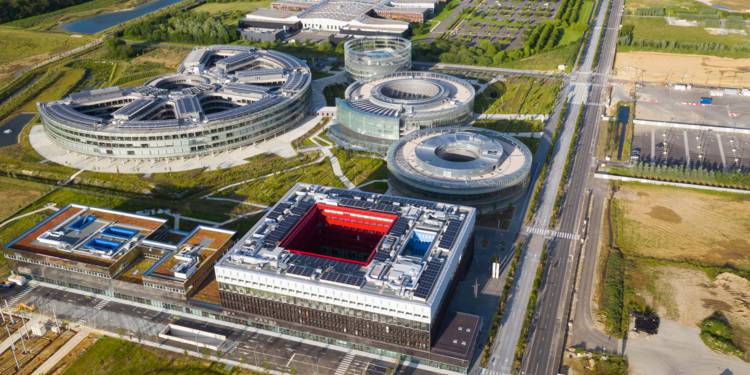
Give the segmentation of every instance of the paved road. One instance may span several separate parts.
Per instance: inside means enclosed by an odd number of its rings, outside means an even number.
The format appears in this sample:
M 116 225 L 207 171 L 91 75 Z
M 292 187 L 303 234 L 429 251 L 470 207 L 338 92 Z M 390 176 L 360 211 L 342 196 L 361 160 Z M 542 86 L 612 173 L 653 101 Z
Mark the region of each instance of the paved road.
M 562 178 L 566 157 L 571 146 L 578 114 L 583 110 L 588 100 L 590 86 L 585 82 L 580 82 L 579 75 L 588 80 L 593 66 L 600 37 L 598 30 L 605 24 L 607 2 L 603 2 L 596 16 L 595 26 L 590 42 L 586 47 L 580 71 L 575 74 L 573 79 L 568 81 L 561 94 L 571 97 L 568 113 L 565 119 L 559 141 L 555 146 L 548 175 L 540 197 L 538 209 L 531 222 L 530 235 L 523 256 L 519 275 L 514 281 L 514 285 L 507 309 L 493 349 L 489 367 L 490 373 L 508 374 L 512 372 L 516 348 L 526 314 L 526 310 L 540 258 L 547 239 L 542 233 L 547 229 Z M 542 368 L 536 367 L 536 371 L 527 373 L 541 374 L 554 373 L 557 369 L 553 361 Z M 539 340 L 542 344 L 550 344 L 559 338 L 551 332 L 544 332 Z M 550 357 L 557 358 L 557 348 L 547 345 Z M 569 236 L 576 234 L 575 228 L 563 227 L 569 230 Z M 571 243 L 566 238 L 553 241 L 560 243 Z M 552 311 L 552 320 L 559 316 L 558 311 Z M 559 262 L 553 251 L 552 262 Z M 534 332 L 540 332 L 538 328 Z
M 604 24 L 608 1 L 602 2 L 598 13 L 592 41 L 588 47 L 582 68 L 574 78 L 577 94 L 586 91 L 584 102 L 578 102 L 578 95 L 574 100 L 573 110 L 570 118 L 573 122 L 580 112 L 584 110 L 584 115 L 578 148 L 573 161 L 573 168 L 567 191 L 567 195 L 563 205 L 559 222 L 559 231 L 565 233 L 581 233 L 589 202 L 589 189 L 593 180 L 595 152 L 598 125 L 602 110 L 600 103 L 614 59 L 618 28 L 621 16 L 623 0 L 612 0 L 612 10 L 606 25 L 604 39 L 601 43 L 601 54 L 593 74 L 589 74 L 594 66 L 594 59 L 601 28 Z M 533 321 L 531 336 L 522 365 L 521 374 L 553 374 L 558 372 L 565 344 L 570 304 L 581 246 L 579 241 L 559 239 L 550 243 L 550 254 L 548 266 L 545 271 L 544 282 Z M 581 298 L 590 300 L 590 294 Z
M 58 319 L 99 332 L 106 332 L 110 335 L 144 343 L 149 342 L 181 352 L 195 350 L 195 345 L 183 344 L 158 338 L 158 333 L 176 318 L 186 319 L 202 325 L 209 331 L 229 331 L 227 339 L 218 350 L 221 362 L 235 365 L 240 362 L 252 367 L 267 367 L 272 371 L 287 373 L 293 368 L 300 374 L 335 375 L 385 374 L 391 369 L 397 368 L 394 374 L 425 375 L 438 375 L 441 371 L 434 372 L 430 369 L 397 364 L 391 359 L 372 354 L 293 337 L 207 317 L 158 308 L 43 283 L 20 298 L 13 301 L 39 306 L 38 313 L 50 317 L 54 312 Z M 197 351 L 193 355 L 200 356 Z

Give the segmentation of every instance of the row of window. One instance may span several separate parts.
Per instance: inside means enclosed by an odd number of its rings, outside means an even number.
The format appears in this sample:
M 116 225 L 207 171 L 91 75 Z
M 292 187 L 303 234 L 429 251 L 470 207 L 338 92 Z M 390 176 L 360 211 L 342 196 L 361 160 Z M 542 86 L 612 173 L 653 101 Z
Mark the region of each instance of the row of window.
M 429 319 L 429 316 L 406 311 L 399 311 L 395 309 L 377 305 L 373 305 L 358 301 L 347 300 L 327 295 L 276 286 L 258 282 L 244 281 L 232 278 L 226 278 L 236 282 L 244 282 L 253 286 L 249 288 L 233 284 L 219 283 L 220 289 L 251 295 L 297 305 L 306 306 L 317 309 L 342 313 L 365 318 L 376 321 L 381 321 L 413 328 L 430 329 L 428 324 L 409 319 L 398 318 L 395 314 L 400 314 L 417 319 Z M 284 293 L 302 294 L 301 298 L 267 291 L 255 288 L 271 289 Z M 344 303 L 357 306 L 359 308 L 350 308 L 339 305 Z M 327 302 L 318 302 L 322 300 Z
M 5 255 L 10 259 L 12 259 L 21 262 L 29 263 L 43 266 L 72 272 L 103 278 L 107 279 L 111 279 L 108 274 L 93 271 L 81 268 L 74 267 L 70 267 L 55 263 L 51 263 L 46 261 L 33 258 L 27 258 L 15 252 L 11 252 Z

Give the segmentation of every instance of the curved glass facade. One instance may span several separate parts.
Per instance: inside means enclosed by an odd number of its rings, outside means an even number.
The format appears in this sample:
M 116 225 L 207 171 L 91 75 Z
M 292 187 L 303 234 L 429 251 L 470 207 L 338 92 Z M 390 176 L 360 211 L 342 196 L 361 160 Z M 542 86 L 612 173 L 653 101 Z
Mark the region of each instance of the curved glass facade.
M 123 89 L 116 87 L 74 93 L 61 100 L 37 104 L 45 132 L 52 141 L 67 150 L 93 156 L 132 159 L 172 159 L 211 154 L 254 144 L 273 138 L 294 128 L 301 123 L 309 109 L 311 78 L 309 68 L 300 60 L 282 53 L 242 46 L 212 46 L 195 48 L 183 62 L 176 74 L 159 77 L 139 87 Z
M 367 80 L 380 76 L 400 71 L 409 70 L 411 67 L 411 42 L 407 39 L 396 37 L 365 37 L 367 38 L 354 39 L 347 41 L 344 46 L 345 68 L 353 80 Z
M 444 126 L 467 125 L 473 118 L 474 89 L 468 82 L 452 76 L 430 72 L 397 72 L 366 81 L 358 81 L 349 86 L 346 91 L 346 99 L 337 99 L 337 122 L 331 129 L 331 135 L 344 147 L 365 150 L 384 154 L 393 142 L 408 134 L 418 130 Z

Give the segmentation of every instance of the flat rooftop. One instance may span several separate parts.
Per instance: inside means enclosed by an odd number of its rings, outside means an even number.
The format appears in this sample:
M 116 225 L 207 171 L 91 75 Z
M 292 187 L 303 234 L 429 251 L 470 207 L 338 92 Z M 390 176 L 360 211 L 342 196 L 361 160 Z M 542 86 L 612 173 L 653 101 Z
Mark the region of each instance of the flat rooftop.
M 443 269 L 450 259 L 461 256 L 463 249 L 461 241 L 471 236 L 476 211 L 470 207 L 356 191 L 302 184 L 297 184 L 247 233 L 227 252 L 218 265 L 264 275 L 337 288 L 355 289 L 363 293 L 389 296 L 404 300 L 426 302 L 437 284 L 449 277 Z
M 301 13 L 300 18 L 312 19 L 317 18 L 331 19 L 341 21 L 351 21 L 368 12 L 383 2 L 383 0 L 324 0 Z
M 234 232 L 202 226 L 198 226 L 181 241 L 175 247 L 175 251 L 170 251 L 145 272 L 144 276 L 157 278 L 179 282 L 185 282 L 198 270 L 211 265 L 214 260 L 214 255 L 223 248 L 231 239 Z
M 134 247 L 138 241 L 150 235 L 165 224 L 165 219 L 156 218 L 103 209 L 71 204 L 53 214 L 27 231 L 6 246 L 11 249 L 21 250 L 48 256 L 72 260 L 100 267 L 109 267 Z
M 481 317 L 474 315 L 461 312 L 457 312 L 451 316 L 447 325 L 433 347 L 432 352 L 443 355 L 459 358 L 465 360 L 470 360 L 478 337 L 481 326 Z

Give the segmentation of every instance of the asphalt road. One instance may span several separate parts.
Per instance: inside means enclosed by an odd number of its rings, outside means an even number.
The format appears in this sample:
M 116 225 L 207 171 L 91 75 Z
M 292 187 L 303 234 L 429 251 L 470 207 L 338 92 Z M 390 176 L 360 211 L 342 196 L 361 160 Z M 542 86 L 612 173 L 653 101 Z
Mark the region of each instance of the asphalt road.
M 621 20 L 623 0 L 612 0 L 611 10 L 601 47 L 601 54 L 593 75 L 588 73 L 593 65 L 591 50 L 596 50 L 596 37 L 592 42 L 588 49 L 582 71 L 573 80 L 578 87 L 585 87 L 588 92 L 586 102 L 581 106 L 584 112 L 581 134 L 573 162 L 573 167 L 565 201 L 562 206 L 558 231 L 565 233 L 582 233 L 589 202 L 589 192 L 592 183 L 595 166 L 595 153 L 598 125 L 602 110 L 600 103 L 614 59 L 619 25 Z M 572 297 L 581 245 L 581 241 L 562 239 L 554 239 L 550 245 L 550 254 L 545 271 L 541 293 L 533 321 L 530 339 L 522 364 L 521 374 L 556 374 L 560 367 L 566 336 L 570 304 Z M 607 2 L 603 2 L 597 17 L 597 27 L 592 32 L 598 36 L 602 22 L 601 18 L 606 12 Z M 591 298 L 591 280 L 588 279 L 588 295 L 583 294 L 579 300 Z M 591 200 L 592 204 L 599 204 L 598 216 L 601 212 L 601 192 L 598 190 L 599 201 Z M 594 247 L 598 237 L 588 239 L 588 245 Z M 587 257 L 588 262 L 595 262 L 595 251 L 593 256 Z M 590 263 L 587 271 L 594 272 Z M 593 227 L 592 231 L 597 232 L 599 228 Z M 595 221 L 600 223 L 601 216 Z
M 299 339 L 256 331 L 249 328 L 239 329 L 224 322 L 210 322 L 194 316 L 177 316 L 166 311 L 135 306 L 127 303 L 83 295 L 76 291 L 70 291 L 44 286 L 19 289 L 1 296 L 14 304 L 20 302 L 37 306 L 41 314 L 93 329 L 100 330 L 127 337 L 137 338 L 159 344 L 189 350 L 196 350 L 196 346 L 159 338 L 157 334 L 176 318 L 187 319 L 202 325 L 209 331 L 228 332 L 227 339 L 219 348 L 220 357 L 285 373 L 295 369 L 299 374 L 340 375 L 384 374 L 391 370 L 396 374 L 423 375 L 435 375 L 435 373 L 422 369 L 405 366 L 398 367 L 395 363 L 364 356 L 329 345 L 307 343 Z M 19 292 L 29 290 L 20 298 Z
M 572 326 L 568 335 L 571 345 L 594 351 L 619 351 L 620 341 L 605 334 L 594 327 L 593 315 L 591 305 L 594 288 L 600 238 L 606 236 L 601 232 L 603 223 L 608 190 L 608 183 L 597 180 L 592 183 L 591 206 L 587 229 L 588 234 L 581 255 L 582 259 L 579 264 L 580 268 L 578 273 L 579 279 L 574 293 L 575 297 L 573 310 L 571 314 Z
M 570 97 L 570 104 L 559 141 L 555 146 L 548 176 L 541 194 L 538 209 L 532 220 L 532 225 L 527 231 L 531 234 L 524 252 L 519 276 L 514 280 L 514 286 L 492 353 L 489 366 L 489 374 L 511 374 L 513 367 L 513 362 L 536 272 L 548 236 L 546 232 L 560 185 L 567 154 L 571 146 L 578 114 L 583 110 L 587 113 L 589 120 L 598 118 L 599 107 L 587 105 L 591 102 L 598 102 L 601 94 L 601 76 L 592 73 L 600 37 L 599 30 L 604 26 L 608 1 L 602 3 L 596 15 L 594 28 L 590 41 L 585 47 L 581 68 L 573 74 L 561 93 Z M 568 294 L 563 292 L 563 285 L 574 278 L 569 276 L 572 257 L 568 252 L 552 250 L 550 257 L 550 269 L 561 269 L 562 280 L 557 283 L 549 278 L 543 286 L 541 299 L 558 300 L 554 306 L 545 306 L 547 311 L 539 311 L 532 325 L 532 340 L 527 353 L 544 354 L 544 359 L 525 362 L 534 362 L 534 368 L 523 370 L 535 374 L 557 373 L 561 353 L 565 318 L 560 317 L 561 297 Z M 580 152 L 576 155 L 585 154 L 585 158 L 575 158 L 573 181 L 567 204 L 577 207 L 580 202 L 582 182 L 589 175 L 590 153 Z M 578 213 L 567 210 L 563 212 L 561 231 L 564 235 L 552 241 L 552 245 L 562 249 L 569 249 L 572 242 L 578 243 L 576 239 L 570 240 L 564 238 L 578 235 Z M 608 71 L 615 45 L 609 43 L 617 41 L 608 39 L 602 49 L 604 55 L 597 66 L 606 66 Z M 588 123 L 581 144 L 589 145 L 596 127 Z M 616 10 L 621 8 L 621 0 L 616 0 Z M 544 353 L 538 348 L 547 348 Z M 559 288 L 552 288 L 556 283 Z

